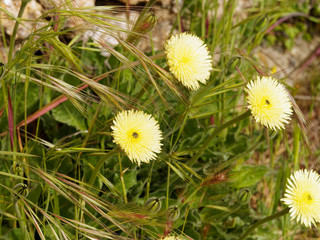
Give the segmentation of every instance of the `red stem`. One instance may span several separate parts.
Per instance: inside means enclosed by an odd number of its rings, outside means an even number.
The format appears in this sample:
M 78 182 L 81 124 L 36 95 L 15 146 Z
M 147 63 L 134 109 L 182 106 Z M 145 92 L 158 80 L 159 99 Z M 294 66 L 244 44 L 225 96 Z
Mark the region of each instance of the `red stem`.
M 304 17 L 308 17 L 308 15 L 303 13 L 299 13 L 300 12 L 296 13 L 293 13 L 278 20 L 266 30 L 266 34 L 270 33 L 273 29 L 282 23 L 288 20 L 293 17 L 303 16 Z

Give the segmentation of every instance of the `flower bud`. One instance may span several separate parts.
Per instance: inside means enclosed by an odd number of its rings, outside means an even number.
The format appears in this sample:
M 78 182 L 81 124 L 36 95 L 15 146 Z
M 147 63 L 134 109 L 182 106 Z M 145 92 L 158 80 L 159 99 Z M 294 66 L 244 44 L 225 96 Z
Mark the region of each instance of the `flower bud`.
M 23 183 L 20 183 L 16 184 L 13 188 L 13 198 L 16 200 L 18 200 L 20 196 L 27 197 L 29 193 L 29 189 L 27 185 Z
M 252 193 L 251 195 L 251 193 L 249 189 L 247 188 L 240 190 L 238 194 L 237 199 L 240 204 L 246 204 L 250 201 Z
M 23 177 L 24 175 L 24 168 L 22 164 L 17 163 L 14 168 L 14 166 L 11 166 L 10 171 L 10 173 Z
M 152 197 L 150 198 L 146 201 L 146 202 L 144 206 L 145 209 L 148 213 L 153 214 L 157 213 L 161 208 L 161 200 L 157 197 Z
M 174 221 L 178 219 L 180 215 L 180 211 L 178 207 L 179 206 L 174 205 L 176 206 L 173 206 L 169 207 L 167 211 L 168 215 L 168 218 L 172 221 Z
M 140 23 L 135 26 L 134 31 L 138 32 L 139 33 L 144 34 L 152 30 L 156 23 L 157 23 L 157 19 L 155 15 L 153 13 L 149 13 L 145 15 L 140 22 Z
M 134 44 L 136 43 L 140 40 L 141 36 L 151 31 L 156 24 L 157 23 L 157 19 L 155 15 L 151 13 L 148 13 L 138 19 L 135 25 L 132 30 L 132 33 L 128 36 L 127 41 L 128 42 Z

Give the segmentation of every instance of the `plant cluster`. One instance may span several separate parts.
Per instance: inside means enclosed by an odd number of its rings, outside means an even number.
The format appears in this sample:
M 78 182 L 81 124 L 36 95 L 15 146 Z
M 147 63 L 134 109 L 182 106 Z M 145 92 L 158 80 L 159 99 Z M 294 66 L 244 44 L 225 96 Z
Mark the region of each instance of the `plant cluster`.
M 252 50 L 262 42 L 268 29 L 281 17 L 294 11 L 290 1 L 280 8 L 273 4 L 252 6 L 244 20 L 237 13 L 237 1 L 208 1 L 186 0 L 178 12 L 175 24 L 162 49 L 144 53 L 137 47 L 140 40 L 148 35 L 153 46 L 153 27 L 158 23 L 153 13 L 155 0 L 150 0 L 139 12 L 139 17 L 134 22 L 116 17 L 113 12 L 127 12 L 128 8 L 116 6 L 77 8 L 71 0 L 47 1 L 52 7 L 34 23 L 29 35 L 16 50 L 16 34 L 19 26 L 27 20 L 22 17 L 29 0 L 22 0 L 18 16 L 14 16 L 0 6 L 0 11 L 15 22 L 11 37 L 1 31 L 3 50 L 0 72 L 2 95 L 0 99 L 0 231 L 1 239 L 153 239 L 177 240 L 192 239 L 245 239 L 249 236 L 254 239 L 290 239 L 296 234 L 308 234 L 303 225 L 311 227 L 320 221 L 319 208 L 320 177 L 314 170 L 298 170 L 309 163 L 301 160 L 309 158 L 311 145 L 306 136 L 304 118 L 284 81 L 271 76 L 270 71 L 259 64 L 252 54 Z M 101 36 L 110 36 L 119 44 L 112 48 Z M 66 28 L 66 22 L 73 20 L 79 24 L 72 28 Z M 101 51 L 109 52 L 108 58 L 102 56 Z M 251 28 L 258 22 L 266 26 Z M 295 222 L 285 216 L 289 211 Z M 218 18 L 218 11 L 222 7 L 223 15 Z

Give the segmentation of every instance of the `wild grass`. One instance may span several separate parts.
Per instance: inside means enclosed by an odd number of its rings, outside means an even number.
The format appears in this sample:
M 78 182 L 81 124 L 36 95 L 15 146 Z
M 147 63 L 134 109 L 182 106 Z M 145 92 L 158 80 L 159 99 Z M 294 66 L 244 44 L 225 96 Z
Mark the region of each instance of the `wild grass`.
M 126 12 L 126 8 L 117 6 L 78 8 L 70 1 L 46 1 L 53 6 L 38 19 L 34 20 L 34 27 L 18 49 L 16 34 L 18 27 L 28 20 L 21 17 L 28 0 L 21 0 L 20 14 L 16 17 L 1 7 L 2 16 L 13 19 L 15 25 L 12 36 L 6 35 L 2 25 L 1 36 L 3 46 L 7 46 L 1 60 L 0 137 L 0 235 L 3 239 L 160 239 L 172 233 L 188 239 L 239 239 L 252 224 L 283 209 L 281 201 L 287 177 L 295 170 L 305 167 L 318 169 L 311 160 L 318 157 L 320 151 L 310 152 L 311 143 L 303 140 L 307 130 L 303 128 L 301 112 L 283 131 L 274 132 L 255 123 L 246 107 L 244 85 L 258 75 L 272 75 L 271 70 L 262 65 L 252 52 L 256 47 L 264 45 L 267 32 L 279 19 L 299 11 L 300 7 L 295 1 L 254 1 L 252 7 L 238 11 L 238 0 L 210 1 L 185 0 L 179 10 L 171 32 L 188 31 L 200 37 L 207 45 L 214 60 L 210 80 L 197 91 L 190 91 L 181 85 L 169 72 L 163 49 L 144 52 L 137 47 L 139 40 L 149 34 L 155 24 L 161 24 L 152 13 L 157 6 L 153 0 L 140 10 L 138 19 L 134 22 L 115 17 L 114 12 Z M 163 149 L 157 159 L 139 167 L 129 160 L 113 141 L 110 127 L 117 112 L 127 109 L 139 109 L 152 115 L 159 122 L 163 135 Z M 285 216 L 265 223 L 250 234 L 250 239 L 293 239 L 298 235 L 302 237 L 319 237 L 318 228 L 307 229 Z M 152 211 L 144 205 L 151 197 L 162 203 L 157 213 Z M 119 41 L 115 47 L 104 41 L 107 35 Z M 110 53 L 108 58 L 101 56 L 102 50 Z M 73 27 L 65 27 L 69 21 L 74 21 Z M 319 23 L 319 19 L 313 16 L 312 21 Z M 94 30 L 100 34 L 92 38 Z

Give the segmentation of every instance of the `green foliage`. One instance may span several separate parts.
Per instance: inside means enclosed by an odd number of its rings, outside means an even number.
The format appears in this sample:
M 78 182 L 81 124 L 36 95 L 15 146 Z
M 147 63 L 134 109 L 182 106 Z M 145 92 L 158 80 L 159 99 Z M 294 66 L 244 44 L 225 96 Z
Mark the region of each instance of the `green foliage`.
M 76 128 L 78 130 L 86 130 L 87 128 L 86 124 L 85 123 L 85 119 L 83 118 L 81 113 L 69 102 L 65 102 L 52 110 L 52 115 L 56 121 L 63 123 Z
M 281 17 L 300 11 L 307 14 L 311 11 L 308 4 L 293 4 L 280 1 L 257 1 L 248 11 L 248 15 L 244 20 L 236 11 L 238 2 L 233 0 L 223 1 L 223 5 L 219 7 L 219 1 L 186 0 L 178 11 L 177 20 L 172 30 L 183 29 L 197 35 L 203 39 L 215 60 L 210 80 L 197 91 L 190 91 L 182 86 L 169 72 L 163 51 L 159 50 L 154 53 L 142 52 L 136 45 L 159 21 L 149 12 L 158 7 L 150 0 L 135 23 L 131 23 L 130 30 L 117 26 L 114 22 L 126 23 L 112 14 L 124 9 L 114 6 L 77 9 L 69 1 L 48 11 L 38 19 L 44 26 L 34 29 L 22 43 L 18 51 L 13 50 L 16 40 L 2 33 L 2 43 L 9 44 L 7 61 L 0 65 L 1 87 L 0 108 L 0 234 L 3 239 L 160 239 L 169 233 L 192 239 L 238 239 L 252 223 L 276 212 L 281 206 L 280 202 L 286 178 L 294 167 L 299 166 L 299 159 L 306 159 L 309 154 L 305 146 L 299 145 L 301 129 L 296 128 L 294 145 L 288 138 L 290 132 L 270 133 L 253 122 L 246 109 L 243 77 L 247 80 L 254 78 L 261 66 L 253 59 L 252 50 L 263 43 L 265 37 L 272 45 L 279 41 L 290 48 L 299 34 L 311 37 L 304 21 L 281 24 L 274 29 L 274 34 L 266 34 L 267 29 Z M 114 143 L 111 133 L 111 126 L 116 113 L 125 109 L 138 109 L 149 113 L 158 121 L 163 134 L 162 150 L 156 160 L 136 166 Z M 304 230 L 283 217 L 267 223 L 252 233 L 250 239 L 289 239 Z M 118 40 L 119 45 L 112 48 L 97 37 L 87 40 L 81 37 L 86 30 L 95 29 Z M 78 17 L 79 24 L 70 29 L 64 24 L 74 17 Z M 319 82 L 314 81 L 312 87 L 313 95 L 318 94 Z M 16 26 L 23 23 L 25 19 L 16 18 Z M 106 58 L 101 55 L 102 50 L 111 54 Z M 15 186 L 26 186 L 20 193 Z M 317 14 L 309 21 L 318 22 Z M 126 33 L 127 39 L 119 38 L 120 34 Z M 4 9 L 0 8 L 1 13 L 8 17 Z M 312 11 L 319 13 L 316 4 Z
M 270 33 L 265 36 L 269 44 L 272 45 L 284 46 L 285 48 L 290 50 L 295 45 L 295 41 L 299 36 L 308 41 L 311 41 L 313 36 L 315 32 L 315 28 L 319 23 L 319 16 L 320 16 L 318 11 L 319 7 L 319 1 L 315 1 L 311 3 L 304 1 L 299 2 L 292 3 L 292 10 L 296 12 L 292 13 L 293 14 L 287 13 L 275 23 L 275 27 Z

